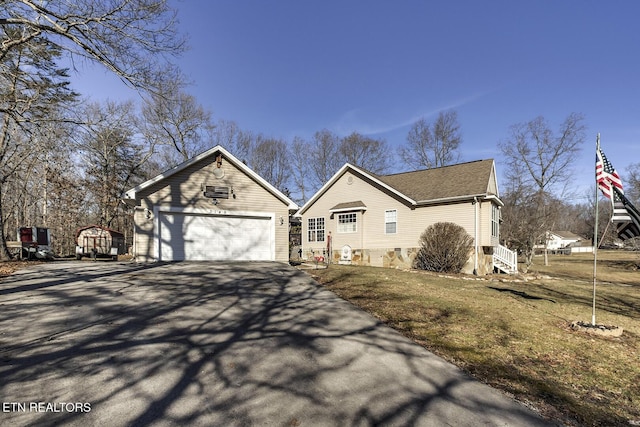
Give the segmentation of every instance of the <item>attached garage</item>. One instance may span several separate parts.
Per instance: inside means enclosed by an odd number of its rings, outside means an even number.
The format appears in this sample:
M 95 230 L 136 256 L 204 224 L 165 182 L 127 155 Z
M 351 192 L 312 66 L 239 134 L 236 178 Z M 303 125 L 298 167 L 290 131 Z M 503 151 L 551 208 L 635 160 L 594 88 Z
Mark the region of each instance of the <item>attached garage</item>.
M 190 160 L 127 191 L 123 201 L 134 208 L 134 255 L 137 261 L 206 261 L 219 260 L 250 261 L 272 261 L 289 262 L 289 216 L 299 208 L 295 203 L 219 145 Z
M 235 213 L 227 215 L 211 214 L 192 212 L 164 212 L 160 211 L 158 215 L 158 252 L 160 261 L 197 261 L 210 260 L 275 261 L 275 226 L 272 215 L 265 213 Z

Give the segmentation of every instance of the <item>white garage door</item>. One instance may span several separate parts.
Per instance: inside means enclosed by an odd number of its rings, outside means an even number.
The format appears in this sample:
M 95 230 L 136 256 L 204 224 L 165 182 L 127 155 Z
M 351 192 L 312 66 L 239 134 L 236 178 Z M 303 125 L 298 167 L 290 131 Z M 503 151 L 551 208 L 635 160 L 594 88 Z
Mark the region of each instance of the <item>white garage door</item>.
M 163 261 L 234 260 L 275 260 L 273 239 L 274 224 L 271 217 L 255 216 L 222 216 L 210 215 L 160 212 L 158 216 L 159 226 L 158 241 L 159 259 Z

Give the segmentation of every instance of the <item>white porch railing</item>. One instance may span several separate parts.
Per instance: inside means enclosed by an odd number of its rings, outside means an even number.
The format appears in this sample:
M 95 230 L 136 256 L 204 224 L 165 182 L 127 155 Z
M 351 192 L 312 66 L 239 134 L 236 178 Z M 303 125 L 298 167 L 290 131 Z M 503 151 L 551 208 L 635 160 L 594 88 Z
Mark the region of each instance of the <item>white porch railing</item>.
M 518 270 L 517 265 L 517 253 L 508 249 L 509 248 L 499 245 L 494 247 L 493 260 L 494 268 L 497 268 L 508 274 L 517 274 Z

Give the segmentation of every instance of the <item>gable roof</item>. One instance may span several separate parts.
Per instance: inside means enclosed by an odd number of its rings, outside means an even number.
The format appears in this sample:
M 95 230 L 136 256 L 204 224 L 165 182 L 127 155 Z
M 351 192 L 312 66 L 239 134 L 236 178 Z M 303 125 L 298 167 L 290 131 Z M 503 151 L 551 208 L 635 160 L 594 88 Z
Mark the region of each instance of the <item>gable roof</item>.
M 355 210 L 366 210 L 366 205 L 361 201 L 355 201 L 351 202 L 340 203 L 330 209 L 331 212 L 335 212 Z
M 488 159 L 429 169 L 386 175 L 378 175 L 347 163 L 319 190 L 304 205 L 297 214 L 301 215 L 344 174 L 349 171 L 369 181 L 373 184 L 395 195 L 409 204 L 415 206 L 481 197 L 493 198 L 502 206 L 497 190 L 497 182 L 495 193 L 490 192 L 490 180 L 495 178 L 495 164 L 493 159 Z
M 93 225 L 84 226 L 77 229 L 75 234 L 77 239 L 81 232 L 92 228 L 98 228 L 103 230 L 111 234 L 111 235 L 115 235 L 114 234 L 119 236 L 124 237 L 124 234 L 116 230 L 103 226 L 97 224 L 93 224 Z
M 225 159 L 254 180 L 264 188 L 287 205 L 292 210 L 298 209 L 298 205 L 288 197 L 256 173 L 221 146 L 216 144 L 216 146 L 166 171 L 148 180 L 125 192 L 124 199 L 129 200 L 135 200 L 137 193 L 180 172 L 200 161 L 207 158 L 222 154 Z
M 424 202 L 465 196 L 482 195 L 488 194 L 489 188 L 489 182 L 494 166 L 493 160 L 481 160 L 436 168 L 389 175 L 377 176 L 380 180 L 420 203 Z
M 552 231 L 549 233 L 557 236 L 564 240 L 584 240 L 585 238 L 570 231 Z

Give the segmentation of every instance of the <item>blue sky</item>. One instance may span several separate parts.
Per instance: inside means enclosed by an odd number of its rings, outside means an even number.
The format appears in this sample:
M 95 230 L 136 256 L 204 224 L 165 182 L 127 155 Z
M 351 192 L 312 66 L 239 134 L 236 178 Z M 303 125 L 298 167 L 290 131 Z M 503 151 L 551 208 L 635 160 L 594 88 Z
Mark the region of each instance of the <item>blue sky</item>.
M 629 0 L 608 2 L 587 0 L 486 1 L 472 0 L 427 1 L 335 0 L 309 1 L 173 0 L 179 10 L 180 28 L 189 35 L 190 50 L 179 60 L 183 71 L 193 83 L 189 91 L 218 119 L 235 120 L 242 129 L 290 140 L 295 136 L 309 138 L 315 132 L 326 128 L 344 136 L 354 131 L 386 140 L 392 148 L 404 145 L 410 125 L 421 117 L 433 122 L 440 110 L 456 109 L 463 137 L 462 161 L 496 158 L 499 174 L 502 164 L 496 144 L 509 136 L 509 126 L 544 116 L 555 130 L 572 111 L 584 114 L 587 131 L 582 155 L 575 159 L 577 191 L 584 192 L 593 184 L 596 133 L 600 133 L 602 149 L 624 179 L 626 166 L 640 161 L 640 32 L 638 28 L 640 1 Z M 76 89 L 95 100 L 136 98 L 116 79 L 97 69 L 86 69 L 74 76 Z

